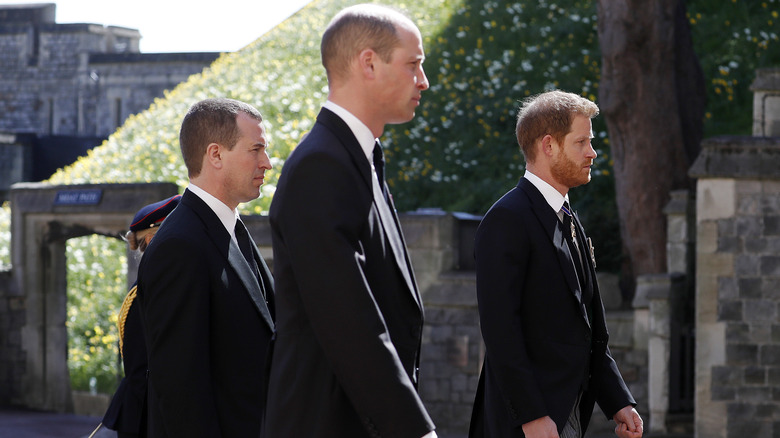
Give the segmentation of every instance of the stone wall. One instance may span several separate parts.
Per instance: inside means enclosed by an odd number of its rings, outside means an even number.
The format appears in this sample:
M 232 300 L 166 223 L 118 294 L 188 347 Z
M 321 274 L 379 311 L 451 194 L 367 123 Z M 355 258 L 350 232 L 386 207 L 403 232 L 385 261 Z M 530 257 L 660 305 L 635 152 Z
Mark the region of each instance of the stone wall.
M 758 70 L 756 78 L 751 85 L 751 89 L 754 93 L 753 120 L 753 128 L 752 135 L 759 137 L 780 135 L 780 69 L 776 68 L 767 68 Z
M 695 433 L 698 438 L 780 437 L 780 280 L 780 155 L 780 137 L 720 137 L 704 141 L 702 152 L 691 170 L 691 175 L 697 178 L 696 366 L 696 388 Z
M 55 24 L 55 4 L 39 4 L 35 5 L 0 5 L 0 131 L 0 137 L 26 134 L 35 136 L 38 142 L 53 148 L 69 148 L 69 143 L 61 141 L 62 137 L 77 137 L 89 143 L 89 147 L 97 146 L 131 115 L 147 109 L 154 100 L 193 74 L 199 73 L 218 57 L 219 53 L 167 53 L 139 54 L 139 30 L 95 24 Z M 7 141 L 0 141 L 0 156 L 25 161 L 12 172 L 2 172 L 0 179 L 0 201 L 4 200 L 7 191 L 14 182 L 33 181 L 28 177 L 32 171 L 19 172 L 15 170 L 37 165 L 38 160 L 17 147 L 6 146 Z M 57 168 L 71 163 L 73 159 L 57 164 Z
M 191 75 L 200 72 L 218 57 L 218 53 L 184 53 L 144 54 L 138 53 L 139 31 L 132 29 L 91 24 L 69 24 L 22 22 L 3 22 L 0 15 L 0 62 L 3 66 L 3 73 L 0 77 L 0 92 L 4 97 L 0 102 L 0 131 L 43 135 L 108 136 L 130 115 L 146 109 L 156 97 L 163 97 L 164 90 L 171 89 Z
M 4 188 L 8 188 L 15 182 L 24 181 L 31 177 L 32 173 L 33 145 L 31 139 L 21 135 L 9 134 L 0 134 L 0 201 L 7 198 L 6 197 Z
M 22 348 L 22 341 L 21 328 L 25 323 L 24 298 L 17 296 L 13 296 L 7 292 L 11 287 L 11 273 L 7 271 L 0 271 L 0 359 L 0 397 L 0 406 L 6 406 L 15 399 L 15 395 L 21 391 L 21 384 L 26 356 Z

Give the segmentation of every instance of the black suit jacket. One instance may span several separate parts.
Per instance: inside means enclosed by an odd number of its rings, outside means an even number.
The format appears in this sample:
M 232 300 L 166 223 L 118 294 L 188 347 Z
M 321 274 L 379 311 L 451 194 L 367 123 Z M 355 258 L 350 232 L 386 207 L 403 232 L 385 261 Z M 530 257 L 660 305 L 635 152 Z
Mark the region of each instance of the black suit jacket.
M 269 387 L 266 438 L 364 437 L 422 437 L 434 427 L 416 391 L 423 319 L 422 305 L 395 213 L 374 200 L 371 168 L 365 154 L 347 125 L 331 111 L 322 109 L 312 130 L 286 161 L 270 209 L 270 218 L 274 251 L 274 273 L 277 290 L 277 331 Z
M 197 196 L 187 189 L 176 209 L 168 216 L 142 257 L 138 277 L 138 299 L 141 305 L 149 359 L 149 437 L 258 437 L 262 424 L 266 379 L 265 370 L 270 341 L 274 330 L 273 315 L 273 280 L 253 241 L 255 257 L 260 269 L 264 293 L 240 250 L 214 212 Z
M 483 338 L 486 346 L 486 355 L 474 408 L 470 437 L 523 437 L 522 424 L 549 415 L 561 431 L 566 422 L 580 391 L 584 391 L 580 409 L 582 428 L 586 429 L 596 400 L 609 419 L 621 408 L 635 403 L 608 350 L 608 335 L 603 307 L 590 254 L 583 254 L 587 272 L 583 288 L 578 279 L 571 252 L 564 239 L 564 227 L 539 190 L 523 177 L 517 186 L 495 203 L 484 217 L 478 229 L 475 242 L 478 300 Z M 580 237 L 586 235 L 576 219 Z
M 123 433 L 136 435 L 141 438 L 147 437 L 146 433 L 147 353 L 141 323 L 140 309 L 137 300 L 133 300 L 128 310 L 124 325 L 124 331 L 122 359 L 125 377 L 121 381 L 102 420 L 103 425 L 110 429 Z

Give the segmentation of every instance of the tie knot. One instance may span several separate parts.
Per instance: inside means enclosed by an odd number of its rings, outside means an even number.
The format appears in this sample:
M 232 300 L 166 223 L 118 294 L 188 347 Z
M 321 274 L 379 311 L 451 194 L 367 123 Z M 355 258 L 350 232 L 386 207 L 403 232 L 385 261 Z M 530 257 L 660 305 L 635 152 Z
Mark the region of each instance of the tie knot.
M 378 141 L 376 141 L 374 146 L 373 153 L 373 161 L 374 159 L 375 166 L 384 165 L 384 160 L 382 147 Z
M 572 215 L 572 213 L 568 202 L 566 201 L 565 200 L 561 209 L 565 215 L 571 217 Z
M 237 237 L 241 236 L 246 234 L 246 230 L 241 220 L 237 219 L 236 221 L 234 230 Z

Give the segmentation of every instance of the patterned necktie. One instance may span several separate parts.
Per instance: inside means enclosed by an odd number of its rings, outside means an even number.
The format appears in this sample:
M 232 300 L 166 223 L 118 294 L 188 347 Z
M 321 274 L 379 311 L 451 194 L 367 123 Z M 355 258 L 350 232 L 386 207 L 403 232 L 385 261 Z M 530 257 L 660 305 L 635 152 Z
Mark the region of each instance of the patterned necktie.
M 575 268 L 578 272 L 579 281 L 582 291 L 582 301 L 585 306 L 589 321 L 591 318 L 591 309 L 590 304 L 593 294 L 590 272 L 586 266 L 584 258 L 585 244 L 584 237 L 579 234 L 575 225 L 573 215 L 568 202 L 564 202 L 562 209 L 563 213 L 563 221 L 565 230 L 569 231 L 570 235 L 566 239 L 573 253 L 576 252 L 577 256 L 574 259 Z
M 566 240 L 570 245 L 570 249 L 574 250 L 572 255 L 577 255 L 574 259 L 575 265 L 582 285 L 584 286 L 585 282 L 584 273 L 584 264 L 582 258 L 582 254 L 580 249 L 579 240 L 577 237 L 576 228 L 573 220 L 573 216 L 568 202 L 564 202 L 562 209 L 564 229 L 566 233 Z

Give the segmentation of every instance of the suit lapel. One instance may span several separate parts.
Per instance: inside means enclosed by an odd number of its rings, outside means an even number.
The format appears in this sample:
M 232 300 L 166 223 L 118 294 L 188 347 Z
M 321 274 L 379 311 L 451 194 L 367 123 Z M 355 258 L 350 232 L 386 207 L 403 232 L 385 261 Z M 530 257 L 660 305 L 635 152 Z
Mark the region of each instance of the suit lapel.
M 573 211 L 573 217 L 576 228 L 577 226 L 577 231 L 582 238 L 583 239 L 582 246 L 585 252 L 583 254 L 583 262 L 586 263 L 586 268 L 591 275 L 595 276 L 595 255 L 592 247 L 586 234 L 585 233 L 584 228 L 580 221 L 577 213 Z
M 583 268 L 586 278 L 585 277 L 586 290 L 584 291 L 585 297 L 588 303 L 592 301 L 597 285 L 595 269 L 595 257 L 592 251 L 591 245 L 584 231 L 584 228 L 581 223 L 577 214 L 573 213 L 573 220 L 581 241 L 580 243 L 582 254 L 582 258 Z
M 384 231 L 393 252 L 396 263 L 400 270 L 414 299 L 420 307 L 422 307 L 419 298 L 416 287 L 411 272 L 411 268 L 406 257 L 405 246 L 398 222 L 397 217 L 391 207 L 385 200 L 377 179 L 372 177 L 372 182 L 374 203 L 379 213 Z
M 203 222 L 207 230 L 207 234 L 216 247 L 218 252 L 224 255 L 228 263 L 238 276 L 262 318 L 273 332 L 274 323 L 257 279 L 238 246 L 233 240 L 215 213 L 196 195 L 187 190 L 182 197 L 182 202 L 190 206 Z M 256 259 L 258 258 L 256 246 L 252 240 Z
M 422 308 L 421 302 L 416 285 L 398 220 L 391 205 L 383 201 L 384 197 L 377 181 L 373 176 L 370 164 L 363 150 L 352 132 L 344 121 L 330 110 L 323 108 L 318 116 L 317 120 L 333 132 L 350 155 L 357 170 L 366 184 L 372 190 L 375 206 L 379 214 L 383 229 L 392 251 L 397 265 L 415 302 Z
M 327 127 L 338 139 L 349 154 L 358 172 L 368 187 L 372 187 L 371 180 L 372 180 L 371 167 L 365 154 L 354 135 L 346 123 L 334 113 L 323 107 L 317 117 L 317 121 Z
M 274 311 L 272 307 L 274 304 L 274 280 L 269 269 L 256 244 L 250 233 L 248 233 L 253 252 L 254 257 L 257 264 L 260 276 L 260 286 L 264 299 L 263 303 L 266 310 L 266 313 L 261 312 L 271 328 L 274 329 Z
M 408 279 L 411 280 L 410 288 L 414 293 L 415 297 L 422 310 L 422 302 L 419 294 L 419 290 L 417 286 L 415 277 L 414 277 L 412 264 L 408 253 L 401 225 L 394 204 L 392 194 L 389 197 L 389 208 L 393 218 L 396 230 L 397 230 L 401 248 L 403 249 L 404 261 L 408 268 L 409 274 Z M 390 194 L 389 187 L 386 187 L 386 192 Z
M 274 324 L 262 290 L 257 278 L 248 264 L 236 242 L 235 243 L 231 237 L 230 241 L 228 255 L 228 262 L 237 274 L 255 305 L 261 316 L 272 330 L 274 329 Z M 256 253 L 254 258 L 258 259 Z M 254 241 L 252 243 L 254 248 Z
M 547 234 L 555 249 L 560 268 L 573 296 L 577 301 L 583 317 L 587 324 L 590 325 L 585 308 L 582 304 L 582 290 L 578 279 L 574 262 L 575 255 L 571 252 L 564 236 L 565 231 L 561 222 L 551 208 L 539 190 L 529 181 L 525 178 L 521 178 L 518 187 L 526 193 L 532 205 L 532 210 Z

